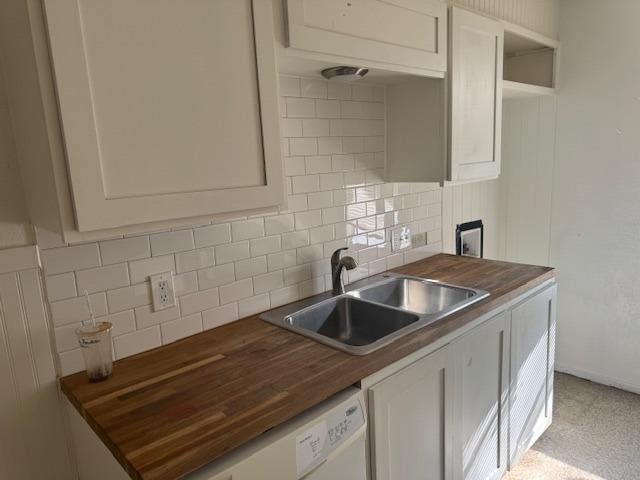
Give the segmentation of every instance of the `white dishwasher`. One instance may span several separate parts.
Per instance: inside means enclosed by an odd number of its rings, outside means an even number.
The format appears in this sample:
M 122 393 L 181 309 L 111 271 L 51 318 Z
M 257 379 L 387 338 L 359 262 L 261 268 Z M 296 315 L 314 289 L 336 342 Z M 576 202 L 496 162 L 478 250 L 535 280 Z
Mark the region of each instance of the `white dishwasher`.
M 363 394 L 357 388 L 349 388 L 278 427 L 262 435 L 248 444 L 236 450 L 219 460 L 189 475 L 187 480 L 367 480 L 366 451 L 367 419 Z

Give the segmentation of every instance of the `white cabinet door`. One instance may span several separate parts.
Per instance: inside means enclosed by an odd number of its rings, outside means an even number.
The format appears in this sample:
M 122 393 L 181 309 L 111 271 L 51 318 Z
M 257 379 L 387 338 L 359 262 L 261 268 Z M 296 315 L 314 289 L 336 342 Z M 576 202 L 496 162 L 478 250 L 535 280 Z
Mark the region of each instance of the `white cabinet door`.
M 369 410 L 371 419 L 373 466 L 375 480 L 435 480 L 448 478 L 446 456 L 449 450 L 449 441 L 448 414 L 451 400 L 448 393 L 449 387 L 447 379 L 447 352 L 445 347 L 410 365 L 399 372 L 373 386 L 369 391 Z
M 450 132 L 449 147 L 450 151 L 449 180 L 462 182 L 487 178 L 496 178 L 500 172 L 500 148 L 502 100 L 503 38 L 503 26 L 498 22 L 452 6 L 450 13 L 449 31 L 450 65 L 449 75 L 450 85 Z
M 509 316 L 507 312 L 503 312 L 477 327 L 450 345 L 450 352 L 453 371 L 453 415 L 452 480 L 498 480 L 507 469 L 508 413 Z
M 360 60 L 359 66 L 370 66 L 367 61 L 372 61 L 393 66 L 400 66 L 444 72 L 447 66 L 446 55 L 446 3 L 432 0 L 288 0 L 287 4 L 289 47 L 322 54 Z
M 553 382 L 555 349 L 556 309 L 556 287 L 553 286 L 516 306 L 511 312 L 511 359 L 510 422 L 510 465 L 515 465 L 521 457 L 535 442 L 551 423 L 552 417 Z
M 284 196 L 278 125 L 277 82 L 274 48 L 272 3 L 262 0 L 45 0 L 47 23 L 78 229 L 84 231 L 278 205 Z

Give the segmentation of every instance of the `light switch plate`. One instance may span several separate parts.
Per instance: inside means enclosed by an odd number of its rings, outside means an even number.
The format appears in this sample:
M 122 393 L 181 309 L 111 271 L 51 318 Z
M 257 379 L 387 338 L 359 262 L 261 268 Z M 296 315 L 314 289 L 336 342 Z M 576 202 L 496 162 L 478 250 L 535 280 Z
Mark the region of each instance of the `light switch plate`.
M 150 276 L 150 280 L 152 292 L 153 308 L 154 311 L 160 311 L 175 306 L 175 292 L 174 288 L 173 275 L 171 271 Z
M 403 250 L 411 247 L 411 230 L 408 225 L 404 225 L 393 230 L 392 233 L 392 251 Z

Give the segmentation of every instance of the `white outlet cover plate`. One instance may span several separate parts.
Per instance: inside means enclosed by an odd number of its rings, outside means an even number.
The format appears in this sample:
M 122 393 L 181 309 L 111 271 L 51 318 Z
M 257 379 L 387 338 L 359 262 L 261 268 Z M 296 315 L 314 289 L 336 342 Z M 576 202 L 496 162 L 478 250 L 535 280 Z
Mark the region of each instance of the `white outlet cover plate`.
M 393 230 L 392 233 L 392 251 L 403 250 L 411 247 L 411 230 L 408 225 L 404 225 Z
M 153 310 L 158 311 L 164 310 L 175 306 L 175 292 L 173 278 L 173 273 L 170 271 L 150 276 L 150 280 L 152 292 Z

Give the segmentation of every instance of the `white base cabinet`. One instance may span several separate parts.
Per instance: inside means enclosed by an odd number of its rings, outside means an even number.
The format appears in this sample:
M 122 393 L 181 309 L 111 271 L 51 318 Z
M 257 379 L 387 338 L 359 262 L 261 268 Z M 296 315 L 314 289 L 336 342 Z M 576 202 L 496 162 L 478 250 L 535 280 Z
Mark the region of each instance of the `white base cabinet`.
M 372 387 L 368 393 L 370 417 L 372 424 L 372 448 L 374 461 L 372 467 L 376 480 L 402 480 L 445 479 L 449 478 L 447 470 L 448 462 L 445 458 L 449 450 L 448 407 L 450 400 L 447 390 L 451 387 L 448 383 L 447 350 L 443 348 L 416 362 Z
M 452 457 L 452 480 L 492 480 L 501 478 L 507 467 L 508 415 L 509 320 L 507 312 L 502 312 L 484 323 L 454 342 L 449 346 L 453 378 L 453 411 L 451 428 L 453 432 Z
M 510 463 L 514 466 L 548 427 L 552 420 L 554 363 L 555 357 L 556 306 L 556 287 L 554 286 L 526 300 L 511 310 L 510 430 Z
M 370 450 L 371 480 L 443 479 L 448 480 L 498 480 L 528 450 L 550 424 L 553 389 L 553 367 L 555 340 L 555 301 L 556 289 L 553 285 L 495 314 L 448 344 L 388 376 L 369 388 Z

